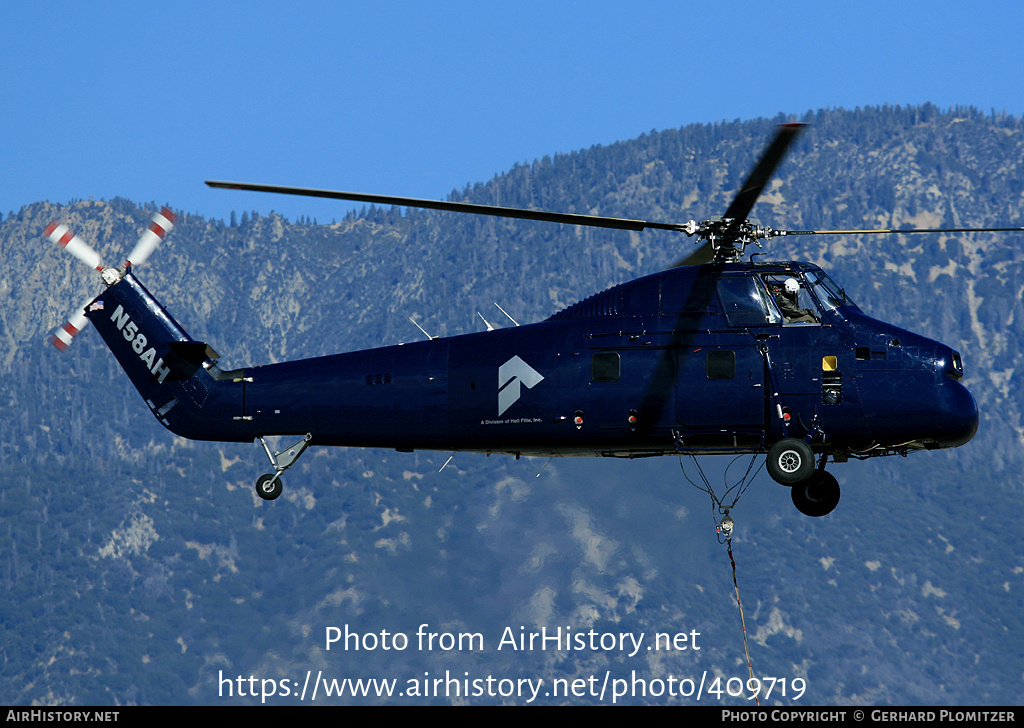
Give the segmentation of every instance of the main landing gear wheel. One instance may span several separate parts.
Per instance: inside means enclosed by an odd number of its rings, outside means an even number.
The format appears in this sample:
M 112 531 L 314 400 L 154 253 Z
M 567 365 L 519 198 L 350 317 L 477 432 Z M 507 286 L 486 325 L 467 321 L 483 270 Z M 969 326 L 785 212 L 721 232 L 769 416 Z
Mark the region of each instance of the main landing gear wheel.
M 276 474 L 266 474 L 259 477 L 255 488 L 258 495 L 265 500 L 273 500 L 279 497 L 283 490 L 283 484 L 281 478 Z
M 836 478 L 826 471 L 818 470 L 813 473 L 811 477 L 800 483 L 793 485 L 791 492 L 792 501 L 797 509 L 806 516 L 819 517 L 832 513 L 840 499 L 840 488 Z
M 767 469 L 771 477 L 777 482 L 783 485 L 791 486 L 806 480 L 812 476 L 815 466 L 813 453 L 809 445 L 802 440 L 789 438 L 776 442 L 769 450 L 767 460 Z

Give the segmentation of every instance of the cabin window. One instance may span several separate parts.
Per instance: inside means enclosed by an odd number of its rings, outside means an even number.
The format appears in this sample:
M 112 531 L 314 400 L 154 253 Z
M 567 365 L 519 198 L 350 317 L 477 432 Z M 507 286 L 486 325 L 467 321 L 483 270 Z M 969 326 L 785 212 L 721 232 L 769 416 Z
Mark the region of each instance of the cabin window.
M 596 382 L 608 382 L 619 381 L 621 372 L 620 357 L 618 352 L 600 352 L 592 354 L 592 380 Z
M 728 322 L 730 326 L 762 326 L 768 322 L 766 310 L 755 280 L 750 277 L 726 277 L 719 280 L 717 286 L 720 299 Z
M 735 377 L 736 365 L 736 359 L 735 352 L 731 350 L 715 350 L 707 352 L 706 367 L 706 375 L 709 380 L 717 380 L 732 379 Z
M 782 323 L 820 323 L 821 313 L 815 298 L 809 294 L 798 272 L 765 276 L 764 281 L 772 301 L 772 308 L 777 309 L 781 314 L 780 319 Z M 784 290 L 785 282 L 789 279 L 796 280 L 800 288 L 795 297 L 785 294 Z
M 767 317 L 768 323 L 775 324 L 783 323 L 783 316 L 779 310 L 774 297 L 770 294 L 763 281 L 759 279 L 755 279 L 755 289 L 761 301 L 762 307 L 767 313 Z
M 885 349 L 873 349 L 869 347 L 856 347 L 855 352 L 856 359 L 860 361 L 879 360 L 885 360 L 887 357 Z
M 822 271 L 811 271 L 806 273 L 806 277 L 809 289 L 825 309 L 829 310 L 844 306 L 850 306 L 856 308 L 856 306 L 846 294 L 845 290 L 840 287 Z

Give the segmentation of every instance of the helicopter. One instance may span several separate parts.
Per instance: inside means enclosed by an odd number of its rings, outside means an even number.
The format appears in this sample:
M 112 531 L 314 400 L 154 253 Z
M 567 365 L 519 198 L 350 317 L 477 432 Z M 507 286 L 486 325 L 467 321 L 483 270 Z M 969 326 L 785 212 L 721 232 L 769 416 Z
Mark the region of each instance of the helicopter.
M 104 268 L 97 253 L 56 220 L 45 233 L 100 273 L 106 288 L 60 329 L 53 342 L 63 349 L 91 321 L 154 415 L 170 432 L 194 440 L 261 443 L 273 470 L 257 479 L 255 491 L 264 501 L 278 498 L 283 488 L 282 474 L 312 445 L 540 456 L 597 456 L 631 458 L 673 455 L 765 455 L 770 478 L 789 488 L 798 511 L 815 518 L 832 512 L 840 500 L 840 486 L 827 464 L 961 446 L 972 439 L 980 423 L 977 404 L 965 385 L 962 356 L 949 346 L 868 316 L 823 269 L 810 263 L 743 260 L 748 246 L 785 235 L 817 235 L 1020 231 L 1024 228 L 825 230 L 773 230 L 747 216 L 804 124 L 782 124 L 721 218 L 669 223 L 272 185 L 208 181 L 210 187 L 309 196 L 636 231 L 660 228 L 696 237 L 700 246 L 672 267 L 598 292 L 536 323 L 301 360 L 224 371 L 218 353 L 206 343 L 193 340 L 137 278 L 135 271 L 174 226 L 174 214 L 166 208 L 157 213 L 123 266 Z M 266 438 L 277 436 L 296 442 L 275 453 Z

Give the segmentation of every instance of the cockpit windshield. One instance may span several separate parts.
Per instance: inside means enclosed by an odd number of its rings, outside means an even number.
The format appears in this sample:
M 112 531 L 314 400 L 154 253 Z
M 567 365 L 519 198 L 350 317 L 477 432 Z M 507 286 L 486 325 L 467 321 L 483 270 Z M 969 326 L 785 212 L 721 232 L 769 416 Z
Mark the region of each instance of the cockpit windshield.
M 822 271 L 807 271 L 804 276 L 809 290 L 811 290 L 824 309 L 831 310 L 843 306 L 857 306 L 838 285 L 826 274 Z

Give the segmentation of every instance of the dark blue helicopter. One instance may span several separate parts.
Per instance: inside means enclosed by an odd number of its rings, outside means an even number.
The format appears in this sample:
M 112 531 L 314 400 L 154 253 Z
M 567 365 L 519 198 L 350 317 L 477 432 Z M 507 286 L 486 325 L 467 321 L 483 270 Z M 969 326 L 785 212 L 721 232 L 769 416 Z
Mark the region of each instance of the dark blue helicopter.
M 169 209 L 158 214 L 124 267 L 104 269 L 95 253 L 61 226 L 52 225 L 46 233 L 101 271 L 108 288 L 58 335 L 58 346 L 90 319 L 155 415 L 170 431 L 190 439 L 239 442 L 260 440 L 275 471 L 258 479 L 256 493 L 269 501 L 281 495 L 283 474 L 310 444 L 550 456 L 588 455 L 630 458 L 663 455 L 767 453 L 767 469 L 774 480 L 791 488 L 793 503 L 806 515 L 821 516 L 834 510 L 841 492 L 826 463 L 963 445 L 977 432 L 979 414 L 975 401 L 964 385 L 961 356 L 949 346 L 868 317 L 819 266 L 797 262 L 743 262 L 746 245 L 781 235 L 968 231 L 963 229 L 775 231 L 749 220 L 747 215 L 802 125 L 784 124 L 722 218 L 673 224 L 309 189 L 208 181 L 214 187 L 294 194 L 632 230 L 667 229 L 698 236 L 705 243 L 673 268 L 613 287 L 577 303 L 539 323 L 382 348 L 228 371 L 219 368 L 215 350 L 190 338 L 134 275 L 132 266 L 144 260 L 174 222 Z M 297 436 L 295 444 L 275 454 L 267 444 L 266 436 Z

